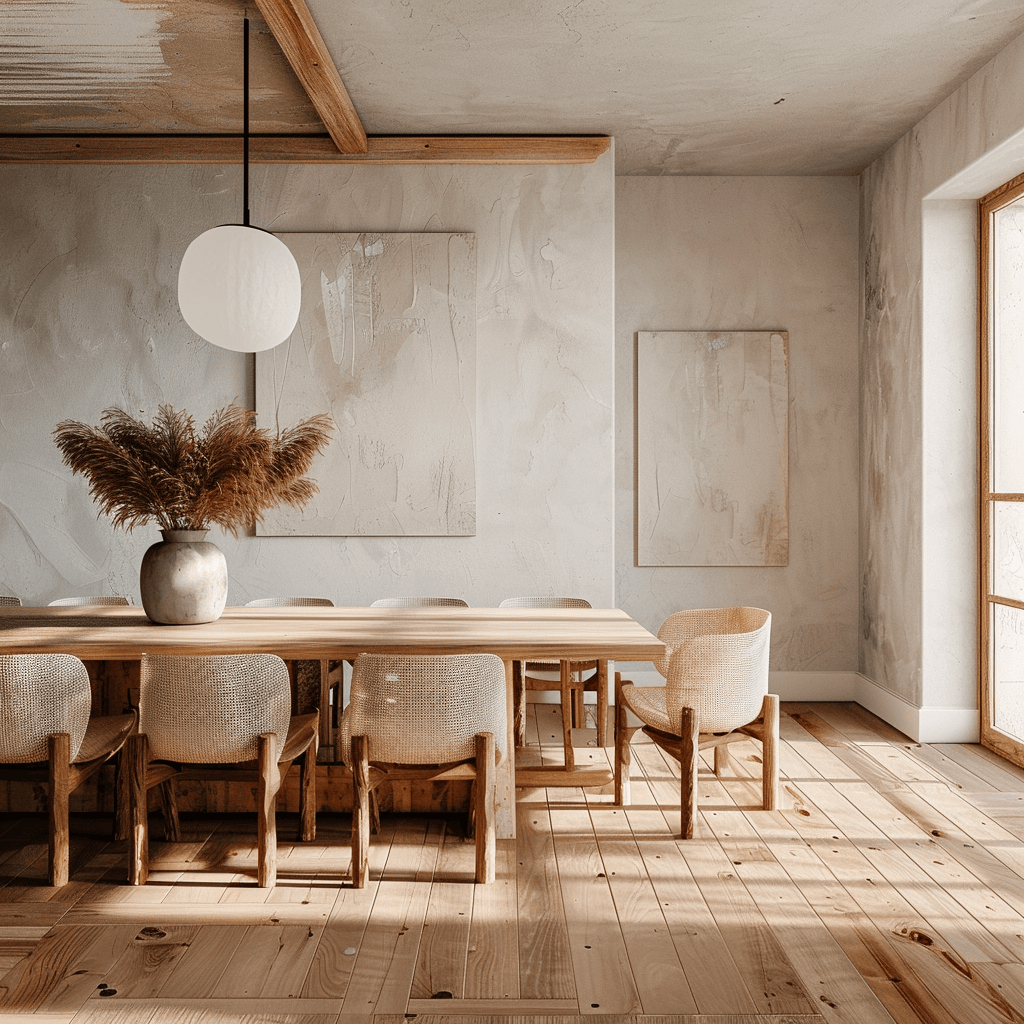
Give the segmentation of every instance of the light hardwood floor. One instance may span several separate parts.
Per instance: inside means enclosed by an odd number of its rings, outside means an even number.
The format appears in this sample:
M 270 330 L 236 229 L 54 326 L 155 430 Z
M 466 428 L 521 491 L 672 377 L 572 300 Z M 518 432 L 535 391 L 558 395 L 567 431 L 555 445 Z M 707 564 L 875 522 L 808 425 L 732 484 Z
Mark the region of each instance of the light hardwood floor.
M 698 837 L 678 842 L 678 767 L 641 739 L 635 743 L 632 807 L 615 808 L 608 793 L 571 790 L 519 791 L 517 840 L 499 841 L 497 883 L 473 885 L 473 846 L 459 817 L 387 815 L 371 848 L 372 882 L 364 891 L 348 887 L 348 819 L 322 814 L 314 844 L 293 843 L 294 816 L 280 815 L 279 884 L 271 891 L 255 889 L 255 815 L 185 819 L 186 843 L 153 843 L 151 882 L 141 889 L 124 886 L 127 847 L 107 841 L 109 818 L 76 817 L 72 826 L 72 882 L 59 891 L 46 886 L 45 822 L 38 816 L 0 817 L 0 1024 L 218 1024 L 229 1021 L 329 1024 L 483 1024 L 565 1024 L 598 1014 L 610 1024 L 769 1024 L 1022 1024 L 1024 1009 L 1024 772 L 975 745 L 917 745 L 854 704 L 784 704 L 782 719 L 783 809 L 760 811 L 755 744 L 734 749 L 735 778 L 701 774 Z M 530 759 L 560 759 L 561 731 L 557 705 L 530 705 Z M 577 732 L 578 760 L 600 762 L 611 753 L 584 746 L 594 730 Z

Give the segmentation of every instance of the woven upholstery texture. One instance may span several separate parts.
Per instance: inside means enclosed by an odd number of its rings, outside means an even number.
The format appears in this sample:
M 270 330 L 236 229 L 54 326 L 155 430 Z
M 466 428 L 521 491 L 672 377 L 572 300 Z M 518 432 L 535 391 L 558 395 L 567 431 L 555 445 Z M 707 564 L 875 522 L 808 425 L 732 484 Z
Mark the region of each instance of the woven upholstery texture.
M 276 733 L 280 752 L 288 732 L 291 704 L 289 677 L 284 661 L 272 654 L 202 656 L 165 656 L 143 655 L 140 686 L 139 731 L 147 736 L 152 759 L 200 764 L 233 763 L 257 758 L 258 738 L 262 733 Z
M 66 654 L 0 655 L 0 763 L 30 763 L 48 760 L 47 737 L 52 734 L 67 733 L 70 737 L 71 760 L 78 754 L 88 725 L 91 705 L 91 690 L 87 670 L 79 658 Z
M 60 598 L 49 602 L 49 606 L 64 606 L 75 607 L 98 606 L 126 606 L 131 604 L 126 597 L 105 595 L 101 596 L 72 597 Z
M 375 608 L 424 607 L 468 607 L 467 602 L 459 598 L 441 597 L 398 597 L 394 598 L 386 598 L 375 600 L 370 607 Z
M 475 757 L 475 735 L 486 731 L 494 734 L 499 763 L 505 757 L 507 727 L 505 670 L 501 659 L 492 654 L 424 655 L 360 655 L 355 659 L 349 704 L 342 718 L 342 757 L 349 764 L 352 735 L 367 735 L 369 760 L 402 764 L 443 764 Z
M 21 606 L 22 603 L 20 598 L 12 596 L 0 595 L 0 606 Z
M 247 601 L 246 607 L 268 608 L 275 607 L 333 607 L 334 603 L 331 599 L 322 597 L 269 597 Z
M 592 608 L 591 603 L 582 598 L 564 597 L 515 597 L 504 599 L 500 603 L 498 608 Z
M 669 649 L 668 657 L 655 660 L 655 666 L 666 676 L 665 705 L 671 724 L 670 732 L 679 733 L 681 726 L 681 708 L 687 706 L 696 709 L 701 733 L 728 732 L 758 718 L 764 696 L 768 691 L 768 673 L 771 615 L 766 610 L 748 607 L 680 611 L 670 616 L 663 624 L 658 634 Z M 658 699 L 652 694 L 642 697 L 637 693 L 641 688 L 631 688 L 628 701 L 642 719 L 644 706 Z

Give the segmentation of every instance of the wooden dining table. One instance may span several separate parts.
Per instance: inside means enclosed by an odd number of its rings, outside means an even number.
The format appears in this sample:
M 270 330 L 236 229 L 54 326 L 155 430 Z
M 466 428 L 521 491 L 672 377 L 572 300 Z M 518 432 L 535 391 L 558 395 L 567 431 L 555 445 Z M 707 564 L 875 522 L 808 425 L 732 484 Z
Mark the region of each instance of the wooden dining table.
M 396 608 L 334 607 L 226 608 L 220 619 L 206 624 L 169 626 L 152 624 L 140 607 L 48 607 L 0 607 L 0 653 L 70 653 L 84 660 L 133 662 L 148 654 L 206 655 L 236 653 L 274 653 L 287 660 L 353 659 L 360 653 L 403 654 L 493 653 L 505 664 L 508 717 L 507 752 L 514 752 L 513 662 L 556 659 L 648 661 L 664 653 L 664 643 L 619 609 L 415 607 Z M 560 766 L 515 768 L 514 755 L 506 757 L 498 775 L 496 818 L 499 837 L 515 836 L 514 798 L 516 786 L 600 786 L 611 780 L 607 769 L 582 765 L 569 772 Z

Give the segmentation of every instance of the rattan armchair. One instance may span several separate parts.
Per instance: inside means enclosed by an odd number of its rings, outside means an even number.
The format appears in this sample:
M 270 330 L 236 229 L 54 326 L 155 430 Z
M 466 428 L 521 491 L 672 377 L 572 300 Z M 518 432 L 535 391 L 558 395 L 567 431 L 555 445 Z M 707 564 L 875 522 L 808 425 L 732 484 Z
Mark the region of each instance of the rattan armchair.
M 371 603 L 371 608 L 429 607 L 468 607 L 467 601 L 459 598 L 441 597 L 396 597 L 378 599 Z
M 583 695 L 586 691 L 597 692 L 596 714 L 597 745 L 604 748 L 606 742 L 606 724 L 608 709 L 608 659 L 598 659 L 585 661 L 534 661 L 513 663 L 513 704 L 515 715 L 515 735 L 517 745 L 525 745 L 525 712 L 526 692 L 532 690 L 555 690 L 561 692 L 561 700 L 564 758 L 566 767 L 571 769 L 574 765 L 571 731 L 573 727 L 582 728 L 585 722 Z M 519 597 L 505 599 L 500 603 L 499 608 L 591 608 L 591 603 L 582 598 L 564 597 Z
M 20 655 L 0 655 L 0 779 L 46 785 L 48 792 L 49 830 L 48 884 L 61 887 L 68 882 L 70 842 L 69 795 L 118 753 L 135 724 L 136 714 L 90 717 L 91 691 L 87 669 L 79 659 L 69 654 L 28 654 Z
M 276 797 L 292 761 L 301 758 L 300 807 L 300 840 L 307 841 L 315 838 L 317 713 L 292 717 L 288 673 L 282 659 L 270 654 L 204 656 L 142 656 L 138 734 L 130 737 L 125 749 L 128 776 L 132 846 L 129 876 L 130 884 L 144 884 L 148 876 L 148 838 L 147 791 L 177 779 L 249 781 L 257 783 L 258 839 L 258 886 L 271 888 L 276 882 Z M 164 801 L 170 839 L 180 836 L 175 808 Z
M 630 738 L 636 730 L 628 725 L 627 708 L 641 720 L 644 733 L 681 764 L 681 837 L 692 838 L 696 822 L 698 750 L 714 747 L 716 776 L 728 765 L 726 744 L 752 736 L 762 743 L 762 797 L 765 810 L 776 809 L 778 790 L 779 696 L 768 693 L 768 676 L 771 615 L 766 610 L 748 607 L 679 611 L 667 619 L 657 634 L 667 645 L 666 655 L 653 663 L 666 678 L 665 687 L 638 687 L 616 675 L 616 729 L 615 798 L 619 805 L 629 805 Z
M 319 677 L 317 706 L 320 710 L 320 744 L 326 748 L 331 742 L 332 711 L 331 692 L 335 693 L 333 723 L 337 727 L 343 700 L 343 670 L 341 661 L 320 659 L 316 662 L 303 660 L 287 662 L 295 691 L 297 695 L 303 691 L 303 683 L 308 677 L 308 667 L 315 667 Z M 245 607 L 268 608 L 301 607 L 334 607 L 334 602 L 327 597 L 280 596 L 255 599 L 247 602 Z
M 373 791 L 381 782 L 401 780 L 430 781 L 474 780 L 470 814 L 476 842 L 475 877 L 480 884 L 495 880 L 495 830 L 494 807 L 496 767 L 506 757 L 506 697 L 504 664 L 492 654 L 467 654 L 432 656 L 414 655 L 398 656 L 360 654 L 355 661 L 349 705 L 342 718 L 342 753 L 353 774 L 354 799 L 352 841 L 352 885 L 363 888 L 368 880 L 368 852 Z
M 21 599 L 14 596 L 0 595 L 0 606 L 16 607 L 20 607 L 22 603 Z
M 90 606 L 128 606 L 132 603 L 123 596 L 100 595 L 96 596 L 72 597 L 59 598 L 49 602 L 49 606 L 85 607 Z

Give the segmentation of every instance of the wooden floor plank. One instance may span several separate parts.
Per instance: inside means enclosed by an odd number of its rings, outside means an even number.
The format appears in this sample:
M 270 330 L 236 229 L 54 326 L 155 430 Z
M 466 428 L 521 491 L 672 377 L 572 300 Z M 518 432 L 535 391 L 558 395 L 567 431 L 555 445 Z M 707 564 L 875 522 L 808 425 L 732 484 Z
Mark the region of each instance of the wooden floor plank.
M 859 780 L 859 776 L 842 760 L 823 744 L 795 718 L 793 705 L 786 703 L 781 705 L 782 711 L 780 715 L 780 738 L 796 751 L 804 761 L 812 766 L 822 778 Z
M 893 1019 L 900 1024 L 919 1024 L 941 1020 L 944 1011 L 940 1002 L 922 985 L 911 967 L 902 956 L 896 943 L 879 926 L 879 917 L 858 903 L 849 887 L 838 878 L 832 869 L 836 861 L 847 863 L 851 858 L 857 862 L 853 872 L 864 864 L 846 839 L 832 840 L 829 846 L 833 859 L 828 863 L 819 856 L 820 846 L 815 848 L 800 835 L 787 816 L 779 812 L 747 816 L 749 821 L 854 966 Z
M 808 787 L 815 799 L 833 819 L 841 818 L 848 828 L 856 827 L 858 847 L 876 870 L 900 891 L 928 924 L 914 924 L 911 930 L 934 938 L 940 936 L 949 956 L 955 956 L 966 962 L 990 959 L 1003 960 L 1024 953 L 1024 917 L 1004 900 L 997 889 L 990 888 L 976 875 L 970 872 L 956 857 L 950 857 L 931 834 L 920 829 L 893 806 L 876 795 L 878 804 L 868 797 L 860 786 L 854 786 L 852 792 L 819 793 Z
M 411 999 L 464 999 L 470 928 L 473 920 L 475 856 L 475 845 L 447 829 L 438 852 L 436 875 L 430 890 L 415 973 L 410 995 Z
M 732 869 L 721 848 L 710 834 L 702 811 L 701 840 L 679 841 L 678 849 L 698 887 L 757 1011 L 763 1013 L 813 1013 L 818 1010 L 802 985 L 793 967 L 746 887 Z M 678 800 L 678 784 L 668 765 L 659 768 L 654 751 L 640 750 L 651 793 L 659 805 L 668 806 L 671 800 Z
M 983 774 L 979 774 L 944 753 L 940 745 L 924 744 L 916 744 L 908 750 L 910 755 L 928 765 L 938 775 L 940 780 L 953 788 L 973 794 L 979 794 L 984 792 L 999 793 L 998 787 L 985 778 Z
M 391 842 L 374 903 L 374 911 L 363 937 L 342 1006 L 342 1013 L 404 1013 L 411 989 L 437 852 L 437 843 L 444 829 L 418 821 L 415 828 L 404 825 L 397 829 Z M 433 837 L 430 844 L 425 843 L 428 833 Z
M 708 816 L 709 824 L 720 844 L 720 850 L 712 843 L 705 844 L 707 852 L 716 860 L 719 874 L 735 873 L 753 899 L 797 978 L 800 996 L 806 1001 L 803 1006 L 793 1007 L 796 1012 L 819 1012 L 827 1021 L 891 1024 L 891 1017 L 817 916 L 741 811 L 721 811 Z
M 117 999 L 144 999 L 156 996 L 167 982 L 175 968 L 183 958 L 201 930 L 198 924 L 180 925 L 146 926 L 139 929 L 123 954 L 105 973 L 105 989 L 115 991 Z
M 516 809 L 517 831 L 517 884 L 520 999 L 577 999 L 577 994 L 572 972 L 572 965 L 562 892 L 546 795 L 544 790 L 519 790 Z
M 633 783 L 633 805 L 625 809 L 626 816 L 655 893 L 699 1013 L 710 1015 L 741 1012 L 755 1014 L 756 1008 L 733 960 L 730 949 L 721 934 L 680 851 L 677 842 L 673 840 L 663 815 L 651 806 L 654 802 L 645 782 L 639 781 Z
M 496 876 L 494 884 L 476 886 L 473 897 L 473 911 L 469 939 L 466 973 L 465 999 L 485 998 L 515 1000 L 520 998 L 518 890 L 516 844 L 514 840 L 498 840 L 496 846 Z
M 175 963 L 169 975 L 158 990 L 157 995 L 163 999 L 191 998 L 200 999 L 212 999 L 218 984 L 247 930 L 246 926 L 230 925 L 206 925 L 200 927 L 183 954 Z
M 301 997 L 310 999 L 329 998 L 341 1000 L 346 994 L 358 951 L 362 943 L 380 882 L 371 880 L 365 888 L 357 889 L 349 887 L 341 889 L 326 921 L 321 938 L 309 967 Z M 379 876 L 381 861 L 376 861 L 373 854 L 374 849 L 380 851 L 381 847 L 378 843 L 371 851 L 370 863 L 373 874 Z
M 979 744 L 935 744 L 934 749 L 958 763 L 1002 791 L 1011 791 L 1024 792 L 1024 769 L 1010 762 Z
M 580 790 L 557 790 L 557 799 L 549 798 L 549 809 L 555 854 L 562 891 L 572 968 L 580 1011 L 607 1014 L 626 1014 L 643 1012 L 622 933 L 619 928 L 614 902 L 583 794 Z
M 599 848 L 617 914 L 618 923 L 643 1012 L 653 1014 L 697 1012 L 698 1006 L 689 985 L 657 896 L 636 843 L 630 839 L 600 839 Z
M 93 927 L 60 924 L 56 926 L 42 939 L 34 952 L 22 961 L 0 981 L 0 1012 L 59 1012 L 77 1010 L 91 997 L 110 969 L 124 953 L 138 930 L 136 926 Z

